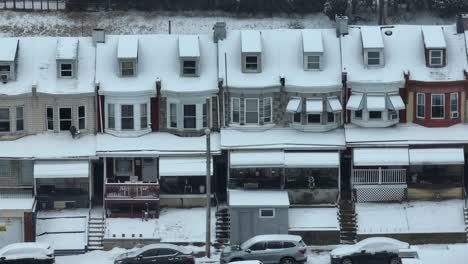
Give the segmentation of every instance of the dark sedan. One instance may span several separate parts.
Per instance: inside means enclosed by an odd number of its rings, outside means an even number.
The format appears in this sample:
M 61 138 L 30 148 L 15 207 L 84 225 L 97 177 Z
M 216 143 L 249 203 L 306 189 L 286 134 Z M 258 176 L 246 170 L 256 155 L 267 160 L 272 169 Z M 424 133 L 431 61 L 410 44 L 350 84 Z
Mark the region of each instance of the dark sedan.
M 191 251 L 188 251 L 182 247 L 170 244 L 151 244 L 153 245 L 148 245 L 136 250 L 126 253 L 120 255 L 115 259 L 114 264 L 148 264 L 152 263 L 163 264 L 195 264 L 194 258 Z

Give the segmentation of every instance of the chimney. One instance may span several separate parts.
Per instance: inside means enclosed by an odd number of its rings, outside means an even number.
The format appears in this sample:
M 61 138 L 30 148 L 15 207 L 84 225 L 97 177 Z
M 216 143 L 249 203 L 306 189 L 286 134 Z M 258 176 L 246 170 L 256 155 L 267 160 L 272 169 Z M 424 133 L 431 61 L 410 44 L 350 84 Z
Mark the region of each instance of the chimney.
M 161 79 L 158 77 L 156 80 L 156 92 L 158 99 L 161 95 L 161 87 L 162 89 L 161 83 Z
M 95 28 L 97 29 L 93 29 L 93 36 L 92 34 L 94 44 L 96 45 L 96 43 L 105 43 L 105 33 L 104 29 Z
M 37 84 L 33 84 L 32 86 L 31 93 L 33 97 L 36 97 L 37 95 Z
M 222 40 L 226 38 L 226 23 L 224 22 L 216 22 L 213 28 L 213 39 L 214 43 L 218 43 L 219 40 Z
M 344 35 L 348 34 L 348 17 L 346 16 L 342 16 L 336 15 L 335 17 L 336 29 L 336 33 L 338 38 L 340 35 Z
M 456 29 L 458 34 L 463 34 L 465 30 L 468 30 L 468 14 L 460 14 L 458 15 L 457 16 L 456 25 Z

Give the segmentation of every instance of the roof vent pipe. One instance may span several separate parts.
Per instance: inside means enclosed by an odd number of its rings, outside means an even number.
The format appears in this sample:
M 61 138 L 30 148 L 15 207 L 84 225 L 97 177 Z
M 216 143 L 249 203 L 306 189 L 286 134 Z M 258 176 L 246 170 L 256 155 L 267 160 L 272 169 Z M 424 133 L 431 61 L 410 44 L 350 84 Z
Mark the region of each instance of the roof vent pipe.
M 345 35 L 349 33 L 348 28 L 348 17 L 346 16 L 342 16 L 336 15 L 335 18 L 336 34 L 338 38 L 341 35 Z
M 226 31 L 226 23 L 224 22 L 216 22 L 214 26 L 213 27 L 213 39 L 214 43 L 218 43 L 219 40 L 221 40 L 225 39 L 227 34 Z
M 105 33 L 104 29 L 102 29 L 96 28 L 98 29 L 93 29 L 93 36 L 92 34 L 94 44 L 96 45 L 96 43 L 105 43 Z

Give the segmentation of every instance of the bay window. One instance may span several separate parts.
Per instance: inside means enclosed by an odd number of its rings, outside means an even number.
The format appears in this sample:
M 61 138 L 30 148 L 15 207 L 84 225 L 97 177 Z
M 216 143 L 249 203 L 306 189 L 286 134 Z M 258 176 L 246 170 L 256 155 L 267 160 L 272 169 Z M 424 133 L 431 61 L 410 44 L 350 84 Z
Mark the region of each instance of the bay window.
M 258 124 L 259 122 L 259 106 L 258 99 L 256 98 L 246 98 L 245 101 L 245 123 L 248 124 Z
M 416 104 L 417 106 L 416 113 L 416 117 L 419 118 L 425 118 L 425 94 L 421 93 L 417 93 L 417 100 Z
M 0 132 L 10 132 L 10 112 L 9 108 L 0 108 Z
M 382 119 L 382 112 L 378 111 L 369 111 L 369 119 Z
M 121 105 L 121 129 L 126 130 L 130 130 L 134 129 L 134 116 L 133 105 Z
M 195 129 L 196 127 L 196 105 L 192 104 L 190 105 L 184 105 L 183 108 L 183 117 L 184 119 L 183 124 L 183 128 L 188 129 Z
M 167 123 L 168 128 L 172 128 L 181 130 L 185 129 L 190 130 L 198 130 L 209 126 L 208 121 L 208 114 L 210 110 L 210 106 L 205 103 L 196 103 L 186 104 L 179 102 L 169 102 L 168 107 Z
M 431 118 L 434 119 L 444 119 L 445 115 L 444 109 L 445 107 L 445 95 L 443 94 L 432 94 L 431 97 Z
M 59 108 L 59 127 L 60 131 L 64 131 L 69 130 L 72 125 L 72 109 L 68 107 L 66 108 Z
M 456 92 L 450 94 L 450 104 L 451 118 L 457 118 L 459 117 L 458 104 L 458 93 Z

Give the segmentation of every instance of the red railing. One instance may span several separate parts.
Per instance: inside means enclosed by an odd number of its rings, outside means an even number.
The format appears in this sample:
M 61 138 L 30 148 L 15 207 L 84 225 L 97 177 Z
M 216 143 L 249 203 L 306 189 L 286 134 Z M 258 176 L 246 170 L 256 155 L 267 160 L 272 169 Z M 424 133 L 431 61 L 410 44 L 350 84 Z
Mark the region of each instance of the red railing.
M 153 200 L 159 199 L 159 192 L 160 188 L 159 183 L 143 183 L 137 182 L 139 183 L 105 183 L 105 199 L 109 200 L 113 200 L 129 199 L 127 200 L 138 199 Z

